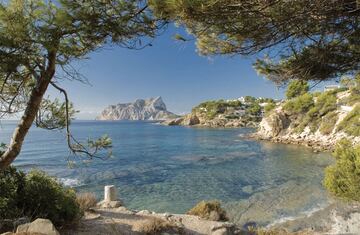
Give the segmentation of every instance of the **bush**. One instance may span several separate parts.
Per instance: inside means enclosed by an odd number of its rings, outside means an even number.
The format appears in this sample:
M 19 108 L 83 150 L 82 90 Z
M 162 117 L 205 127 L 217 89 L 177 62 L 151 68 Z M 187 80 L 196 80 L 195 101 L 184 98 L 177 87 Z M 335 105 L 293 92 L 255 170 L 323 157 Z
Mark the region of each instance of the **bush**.
M 61 225 L 71 223 L 79 219 L 81 214 L 79 205 L 76 201 L 76 194 L 73 189 L 65 188 L 54 179 L 40 171 L 34 170 L 26 175 L 26 182 L 25 186 L 26 198 L 27 202 L 24 209 L 26 215 L 33 215 L 33 217 L 38 217 L 50 219 L 55 225 Z
M 296 114 L 300 113 L 304 114 L 299 124 L 296 128 L 296 132 L 302 132 L 306 126 L 309 126 L 311 132 L 314 132 L 319 129 L 319 126 L 323 126 L 320 130 L 323 134 L 330 133 L 332 130 L 328 123 L 324 123 L 328 121 L 328 120 L 335 125 L 336 119 L 334 120 L 336 113 L 334 112 L 337 108 L 337 103 L 336 92 L 332 91 L 328 91 L 330 92 L 321 93 L 317 98 L 315 103 L 311 106 L 305 105 L 311 103 L 310 98 L 308 97 L 301 96 L 295 99 L 291 100 L 287 107 L 286 107 L 291 113 Z M 303 112 L 310 106 L 306 113 Z
M 271 102 L 267 104 L 264 108 L 265 113 L 268 114 L 276 107 L 276 104 L 273 102 Z
M 95 194 L 93 193 L 81 193 L 76 196 L 76 201 L 80 207 L 81 211 L 86 211 L 93 207 L 95 207 L 97 204 L 97 199 Z
M 330 134 L 333 130 L 335 126 L 338 119 L 338 114 L 335 112 L 331 112 L 324 116 L 323 118 L 319 129 L 322 134 L 326 135 Z
M 218 221 L 227 221 L 228 219 L 227 215 L 225 210 L 221 208 L 221 205 L 219 201 L 202 201 L 199 203 L 189 211 L 186 214 L 198 216 L 204 219 Z
M 291 114 L 300 114 L 305 113 L 311 108 L 314 106 L 314 103 L 312 95 L 308 93 L 307 93 L 295 98 L 290 100 L 286 102 L 283 109 Z
M 338 197 L 350 200 L 360 201 L 360 144 L 354 147 L 350 141 L 346 140 L 341 140 L 338 144 L 333 154 L 336 160 L 335 165 L 330 166 L 325 169 L 324 185 L 329 192 Z
M 161 234 L 181 234 L 183 233 L 182 228 L 179 227 L 172 223 L 159 218 L 154 217 L 150 217 L 149 219 L 137 222 L 133 227 L 135 231 L 150 235 Z
M 32 171 L 26 175 L 22 172 L 11 167 L 0 173 L 0 218 L 13 219 L 25 216 L 32 219 L 39 218 L 44 218 L 49 219 L 56 225 L 63 225 L 72 223 L 79 219 L 81 215 L 80 207 L 76 201 L 76 195 L 74 190 L 66 188 L 51 177 L 40 171 Z
M 0 218 L 15 218 L 20 216 L 22 212 L 20 211 L 23 206 L 23 201 L 25 182 L 25 177 L 24 173 L 16 171 L 15 167 L 9 167 L 3 171 L 0 171 Z
M 291 81 L 286 92 L 286 97 L 289 99 L 297 97 L 307 93 L 309 90 L 309 86 L 307 82 L 302 80 L 294 80 L 292 81 Z
M 261 106 L 257 103 L 253 103 L 251 104 L 250 104 L 246 111 L 247 114 L 254 116 L 259 116 L 261 113 Z
M 351 112 L 340 122 L 337 128 L 338 132 L 339 131 L 343 130 L 346 134 L 354 136 L 360 136 L 360 104 L 356 106 L 355 106 Z

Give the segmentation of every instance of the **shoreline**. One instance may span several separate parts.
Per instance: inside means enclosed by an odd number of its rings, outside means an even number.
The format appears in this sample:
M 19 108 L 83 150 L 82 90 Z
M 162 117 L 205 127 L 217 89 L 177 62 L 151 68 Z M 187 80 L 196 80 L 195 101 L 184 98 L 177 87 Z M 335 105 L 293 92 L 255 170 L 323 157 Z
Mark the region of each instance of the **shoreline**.
M 320 140 L 308 139 L 297 136 L 295 137 L 287 135 L 283 136 L 277 136 L 273 137 L 265 136 L 259 133 L 260 132 L 255 132 L 247 135 L 244 137 L 246 138 L 254 140 L 262 141 L 266 141 L 274 143 L 278 143 L 285 144 L 301 146 L 307 147 L 313 150 L 314 153 L 325 152 L 330 152 L 330 153 L 334 150 L 335 144 L 330 141 L 326 143 Z

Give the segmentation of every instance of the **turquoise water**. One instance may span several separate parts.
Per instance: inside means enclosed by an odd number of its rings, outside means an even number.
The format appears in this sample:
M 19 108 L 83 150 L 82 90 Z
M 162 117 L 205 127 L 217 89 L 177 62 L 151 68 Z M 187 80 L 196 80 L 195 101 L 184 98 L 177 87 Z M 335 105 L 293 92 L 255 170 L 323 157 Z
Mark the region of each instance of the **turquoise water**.
M 80 191 L 92 191 L 102 198 L 103 185 L 114 184 L 119 190 L 119 195 L 128 208 L 154 210 L 159 212 L 184 213 L 200 200 L 216 199 L 221 201 L 233 221 L 240 223 L 255 221 L 262 225 L 267 225 L 283 219 L 290 218 L 305 214 L 324 206 L 328 203 L 328 197 L 321 184 L 324 168 L 332 162 L 330 154 L 314 154 L 309 149 L 297 146 L 270 143 L 243 139 L 243 135 L 254 130 L 251 129 L 217 129 L 177 127 L 164 126 L 149 122 L 117 122 L 79 121 L 72 124 L 73 134 L 79 138 L 95 137 L 107 133 L 113 140 L 115 158 L 104 161 L 97 160 L 89 165 L 71 169 L 67 168 L 66 159 L 69 155 L 63 131 L 48 131 L 32 128 L 21 153 L 15 163 L 20 168 L 26 170 L 37 168 L 44 170 L 62 180 L 65 184 L 73 186 Z M 0 132 L 0 141 L 7 142 L 15 125 L 13 122 L 2 122 Z

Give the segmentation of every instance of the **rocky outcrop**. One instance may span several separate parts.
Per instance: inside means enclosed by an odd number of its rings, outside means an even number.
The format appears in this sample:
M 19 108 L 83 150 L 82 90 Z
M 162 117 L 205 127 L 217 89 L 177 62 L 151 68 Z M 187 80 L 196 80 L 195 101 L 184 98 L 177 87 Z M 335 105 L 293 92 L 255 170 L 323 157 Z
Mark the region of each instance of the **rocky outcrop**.
M 178 116 L 168 111 L 167 110 L 166 106 L 161 97 L 155 97 L 157 98 L 152 98 L 144 100 L 145 99 L 138 99 L 132 103 L 120 103 L 116 105 L 111 105 L 102 111 L 101 115 L 97 117 L 97 120 L 164 120 L 177 117 Z
M 315 151 L 329 151 L 333 150 L 339 140 L 346 138 L 350 140 L 355 144 L 360 142 L 360 136 L 351 136 L 342 131 L 337 131 L 337 126 L 346 116 L 351 110 L 347 110 L 347 111 L 339 109 L 335 111 L 338 115 L 338 119 L 331 133 L 327 134 L 323 134 L 318 128 L 316 131 L 311 131 L 309 126 L 306 126 L 303 131 L 299 132 L 292 126 L 296 122 L 298 117 L 293 117 L 282 110 L 281 105 L 268 116 L 262 119 L 259 125 L 257 132 L 251 135 L 252 137 L 263 140 L 269 140 L 278 143 L 292 144 L 303 145 L 311 148 Z
M 227 118 L 223 115 L 219 115 L 218 117 L 210 119 L 205 116 L 206 115 L 195 113 L 191 113 L 179 118 L 170 119 L 163 122 L 164 125 L 175 126 L 173 125 L 192 126 L 204 127 L 219 128 L 228 128 L 251 127 L 257 127 L 258 123 L 258 122 L 241 119 L 242 118 L 236 119 L 231 119 Z

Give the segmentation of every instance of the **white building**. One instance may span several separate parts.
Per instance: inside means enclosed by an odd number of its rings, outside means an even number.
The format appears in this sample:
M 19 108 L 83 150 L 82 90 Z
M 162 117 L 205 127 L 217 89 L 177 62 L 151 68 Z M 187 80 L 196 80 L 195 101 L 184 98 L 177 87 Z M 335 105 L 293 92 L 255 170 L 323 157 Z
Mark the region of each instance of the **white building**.
M 324 92 L 334 90 L 342 87 L 339 85 L 328 85 L 324 87 Z

